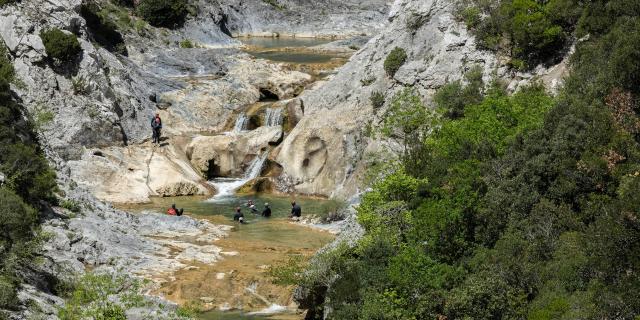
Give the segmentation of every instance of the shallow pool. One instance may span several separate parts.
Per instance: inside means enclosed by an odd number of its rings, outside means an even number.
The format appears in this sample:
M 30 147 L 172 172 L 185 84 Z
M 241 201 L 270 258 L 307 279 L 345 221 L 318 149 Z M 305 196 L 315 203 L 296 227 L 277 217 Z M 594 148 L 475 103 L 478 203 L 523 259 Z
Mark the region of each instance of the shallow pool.
M 205 320 L 220 319 L 301 319 L 302 315 L 296 311 L 291 297 L 293 288 L 274 285 L 268 275 L 268 268 L 286 260 L 292 255 L 310 256 L 333 239 L 333 235 L 291 222 L 287 218 L 290 212 L 292 198 L 269 195 L 250 196 L 245 195 L 214 202 L 202 197 L 155 198 L 151 203 L 131 206 L 123 208 L 133 212 L 148 210 L 163 212 L 174 203 L 180 208 L 185 208 L 185 215 L 208 220 L 216 224 L 225 224 L 234 226 L 227 237 L 214 242 L 223 251 L 234 253 L 213 264 L 194 264 L 194 268 L 180 270 L 173 275 L 170 280 L 154 293 L 181 304 L 199 302 L 204 299 L 215 302 L 208 306 L 212 311 L 202 314 L 200 318 Z M 296 201 L 302 206 L 303 216 L 321 212 L 331 203 L 325 200 L 310 198 L 297 198 Z M 271 218 L 264 218 L 257 214 L 252 214 L 246 204 L 249 199 L 254 200 L 260 212 L 267 201 L 271 205 L 273 212 Z M 284 313 L 268 316 L 250 316 L 249 312 L 267 310 L 274 306 L 285 309 Z M 232 220 L 235 208 L 241 207 L 248 223 L 240 225 Z M 221 308 L 232 310 L 228 312 L 217 311 Z
M 332 42 L 333 40 L 326 39 L 308 38 L 279 37 L 278 37 L 241 37 L 237 39 L 246 45 L 270 49 L 277 48 L 292 48 L 311 47 L 326 44 Z

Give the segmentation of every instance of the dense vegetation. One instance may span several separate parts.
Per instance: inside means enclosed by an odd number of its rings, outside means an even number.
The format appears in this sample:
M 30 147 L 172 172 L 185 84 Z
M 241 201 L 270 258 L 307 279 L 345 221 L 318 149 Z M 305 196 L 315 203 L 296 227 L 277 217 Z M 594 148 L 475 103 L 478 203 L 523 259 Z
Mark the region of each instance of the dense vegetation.
M 187 0 L 141 0 L 137 6 L 136 9 L 137 14 L 146 21 L 153 26 L 158 27 L 175 28 L 183 25 L 188 14 Z
M 21 107 L 13 98 L 8 86 L 14 75 L 12 66 L 3 47 L 0 47 L 0 176 L 0 212 L 0 318 L 4 317 L 2 311 L 17 308 L 16 288 L 22 282 L 21 275 L 34 262 L 41 237 L 36 236 L 40 218 L 38 213 L 43 201 L 56 201 L 52 193 L 56 188 L 55 177 L 40 149 L 30 123 L 26 118 Z
M 379 132 L 397 141 L 405 148 L 397 164 L 378 166 L 374 190 L 364 196 L 357 215 L 367 233 L 353 248 L 343 246 L 319 256 L 308 274 L 295 280 L 311 292 L 309 318 L 317 317 L 321 308 L 331 310 L 330 319 L 636 319 L 640 311 L 640 131 L 638 96 L 640 92 L 640 52 L 640 1 L 621 0 L 580 2 L 567 0 L 549 1 L 484 1 L 506 15 L 507 21 L 496 23 L 495 43 L 509 43 L 520 48 L 524 58 L 533 58 L 562 42 L 575 29 L 591 36 L 579 45 L 572 61 L 572 72 L 559 96 L 551 97 L 535 85 L 508 97 L 499 83 L 483 84 L 472 69 L 464 83 L 450 83 L 436 94 L 437 112 L 428 112 L 410 89 L 394 97 Z M 504 16 L 484 10 L 478 25 Z M 524 25 L 527 34 L 517 34 Z
M 530 67 L 558 56 L 558 49 L 562 48 L 572 36 L 577 22 L 581 17 L 581 13 L 586 2 L 571 0 L 557 0 L 545 1 L 523 0 L 465 0 L 461 2 L 460 15 L 471 29 L 475 32 L 481 45 L 489 49 L 504 49 L 514 58 L 513 63 L 514 67 L 523 68 Z M 589 7 L 601 6 L 610 1 L 594 1 L 590 2 Z M 588 10 L 583 11 L 588 15 Z
M 82 51 L 80 44 L 75 35 L 70 33 L 66 33 L 61 30 L 56 28 L 52 28 L 41 32 L 40 35 L 46 50 L 47 55 L 51 58 L 63 63 L 68 63 L 74 61 L 76 58 Z

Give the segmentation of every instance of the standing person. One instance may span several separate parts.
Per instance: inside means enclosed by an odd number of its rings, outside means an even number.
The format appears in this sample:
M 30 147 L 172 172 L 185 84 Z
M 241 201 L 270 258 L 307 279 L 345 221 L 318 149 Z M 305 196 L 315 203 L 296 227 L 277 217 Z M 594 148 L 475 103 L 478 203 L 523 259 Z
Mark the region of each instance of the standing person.
M 294 201 L 292 201 L 291 204 L 292 206 L 290 218 L 295 221 L 299 221 L 301 216 L 301 207 Z
M 269 218 L 271 215 L 272 214 L 271 209 L 268 203 L 264 203 L 265 209 L 263 210 L 261 215 L 266 218 Z
M 234 215 L 233 220 L 236 221 L 241 222 L 239 223 L 244 223 L 244 216 L 242 212 L 240 207 L 237 207 L 236 209 L 236 213 Z
M 153 141 L 154 145 L 155 143 L 159 144 L 160 143 L 160 139 L 162 126 L 162 121 L 159 114 L 157 112 L 155 116 L 151 121 L 151 125 L 153 132 Z

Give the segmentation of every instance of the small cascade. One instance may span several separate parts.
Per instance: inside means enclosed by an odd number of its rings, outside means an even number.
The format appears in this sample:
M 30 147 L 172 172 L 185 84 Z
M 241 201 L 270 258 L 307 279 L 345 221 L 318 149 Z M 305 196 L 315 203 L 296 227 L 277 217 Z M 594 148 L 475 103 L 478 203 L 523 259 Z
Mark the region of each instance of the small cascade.
M 234 195 L 236 190 L 238 189 L 248 182 L 258 177 L 261 172 L 268 155 L 268 151 L 253 160 L 242 178 L 219 178 L 209 181 L 210 184 L 215 187 L 218 192 L 210 201 L 218 201 L 227 199 Z
M 249 121 L 250 119 L 243 113 L 241 113 L 236 120 L 234 127 L 234 132 L 240 132 L 244 131 L 248 129 Z
M 283 122 L 282 109 L 283 108 L 268 108 L 267 110 L 266 108 L 265 118 L 265 122 L 266 126 L 281 126 Z

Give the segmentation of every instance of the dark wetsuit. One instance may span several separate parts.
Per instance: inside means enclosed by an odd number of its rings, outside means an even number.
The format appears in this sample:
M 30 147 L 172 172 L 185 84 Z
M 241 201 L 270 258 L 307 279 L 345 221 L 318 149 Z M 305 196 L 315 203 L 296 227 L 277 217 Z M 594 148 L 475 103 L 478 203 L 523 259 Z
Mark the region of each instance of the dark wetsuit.
M 244 220 L 244 214 L 243 216 L 242 212 L 236 212 L 233 217 L 234 221 L 237 221 L 244 222 L 239 218 L 243 218 L 241 219 Z
M 271 213 L 271 208 L 267 207 L 263 210 L 263 211 L 261 215 L 264 217 L 268 217 L 267 218 L 271 216 L 272 212 Z
M 291 213 L 292 217 L 301 217 L 301 207 L 297 204 L 295 204 L 292 208 Z
M 151 121 L 151 126 L 153 130 L 153 143 L 160 143 L 161 132 L 162 126 L 162 122 L 160 118 L 155 118 L 154 116 Z M 155 120 L 157 119 L 158 121 Z

